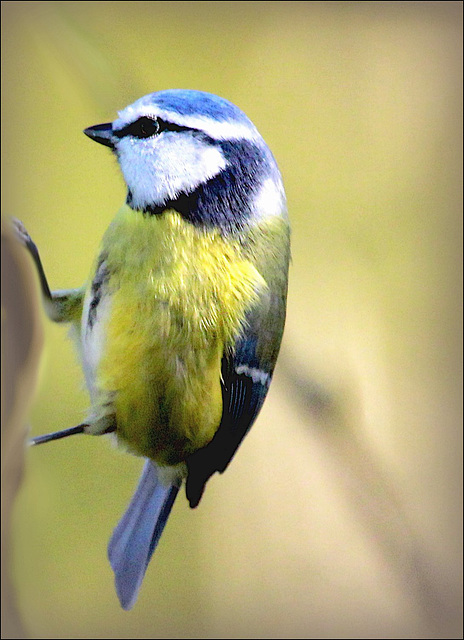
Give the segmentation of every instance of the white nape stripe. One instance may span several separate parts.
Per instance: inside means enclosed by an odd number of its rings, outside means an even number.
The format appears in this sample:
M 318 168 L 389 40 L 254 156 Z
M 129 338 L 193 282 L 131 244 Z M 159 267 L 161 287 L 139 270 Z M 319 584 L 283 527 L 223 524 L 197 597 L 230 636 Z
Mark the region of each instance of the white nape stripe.
M 286 210 L 286 202 L 282 183 L 280 179 L 273 178 L 269 178 L 264 181 L 258 193 L 254 202 L 254 210 L 257 218 L 264 218 L 282 215 Z
M 160 118 L 168 122 L 172 122 L 178 125 L 203 131 L 212 138 L 218 140 L 237 140 L 241 139 L 256 140 L 261 138 L 260 134 L 251 122 L 248 124 L 216 120 L 203 116 L 182 115 L 176 112 L 156 108 L 154 105 L 131 105 L 118 113 L 120 119 L 114 120 L 113 127 L 116 129 L 121 129 L 129 123 L 133 122 L 142 117 Z
M 239 375 L 245 375 L 252 378 L 254 383 L 259 383 L 263 385 L 266 385 L 270 379 L 270 374 L 263 371 L 257 368 L 251 367 L 247 365 L 240 365 L 235 368 L 235 372 Z

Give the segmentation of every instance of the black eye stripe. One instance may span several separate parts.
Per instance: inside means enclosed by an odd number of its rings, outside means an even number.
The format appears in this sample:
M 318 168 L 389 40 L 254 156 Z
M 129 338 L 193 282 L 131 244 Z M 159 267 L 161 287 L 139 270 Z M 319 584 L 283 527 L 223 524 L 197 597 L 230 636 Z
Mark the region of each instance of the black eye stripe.
M 163 131 L 173 131 L 177 132 L 188 131 L 194 131 L 196 130 L 189 127 L 178 125 L 174 123 L 165 121 L 160 119 L 158 119 L 158 121 L 160 125 L 160 132 Z
M 183 126 L 157 118 L 152 118 L 145 116 L 139 118 L 134 122 L 127 125 L 122 129 L 114 131 L 114 135 L 120 139 L 126 136 L 130 136 L 142 139 L 144 138 L 148 138 L 161 133 L 164 131 L 176 131 L 176 132 L 192 130 L 191 128 Z
M 159 122 L 155 119 L 146 117 L 142 117 L 127 125 L 123 129 L 114 132 L 118 138 L 122 138 L 126 136 L 130 136 L 140 138 L 147 138 L 152 136 L 159 132 Z

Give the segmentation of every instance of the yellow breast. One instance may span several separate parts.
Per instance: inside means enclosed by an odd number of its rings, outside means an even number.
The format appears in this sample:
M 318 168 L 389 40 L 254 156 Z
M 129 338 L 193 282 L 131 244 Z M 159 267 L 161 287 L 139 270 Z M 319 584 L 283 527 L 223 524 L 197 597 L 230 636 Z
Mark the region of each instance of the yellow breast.
M 255 302 L 266 283 L 253 265 L 243 257 L 238 243 L 226 242 L 217 232 L 200 229 L 184 221 L 177 212 L 170 210 L 159 216 L 145 216 L 124 206 L 104 236 L 102 249 L 107 255 L 109 303 L 102 354 L 97 371 L 97 386 L 104 396 L 114 398 L 118 436 L 135 452 L 154 459 L 161 464 L 176 464 L 184 460 L 186 456 L 209 442 L 219 425 L 222 409 L 220 380 L 221 360 L 225 350 L 232 347 L 242 328 L 246 312 Z

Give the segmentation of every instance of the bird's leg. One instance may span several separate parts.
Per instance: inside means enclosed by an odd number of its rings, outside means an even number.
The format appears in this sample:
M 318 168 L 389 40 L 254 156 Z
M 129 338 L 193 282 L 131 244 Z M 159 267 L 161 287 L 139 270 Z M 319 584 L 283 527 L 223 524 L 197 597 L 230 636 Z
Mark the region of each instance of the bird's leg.
M 80 425 L 55 432 L 35 437 L 29 440 L 28 444 L 32 446 L 41 444 L 64 438 L 76 434 L 83 433 L 87 424 L 81 424 Z
M 82 309 L 84 294 L 84 289 L 75 289 L 56 291 L 51 291 L 43 268 L 38 249 L 21 221 L 17 219 L 12 219 L 13 229 L 17 238 L 21 243 L 29 252 L 37 269 L 46 313 L 51 320 L 57 322 L 70 322 L 80 317 Z
M 74 435 L 86 432 L 86 428 L 90 428 L 90 424 L 84 423 L 79 425 L 54 432 L 48 434 L 40 435 L 30 439 L 28 442 L 29 446 L 35 446 L 41 444 L 47 443 L 52 441 L 64 438 Z M 115 431 L 116 429 L 115 425 L 111 424 L 105 431 L 101 432 L 101 435 L 110 433 Z

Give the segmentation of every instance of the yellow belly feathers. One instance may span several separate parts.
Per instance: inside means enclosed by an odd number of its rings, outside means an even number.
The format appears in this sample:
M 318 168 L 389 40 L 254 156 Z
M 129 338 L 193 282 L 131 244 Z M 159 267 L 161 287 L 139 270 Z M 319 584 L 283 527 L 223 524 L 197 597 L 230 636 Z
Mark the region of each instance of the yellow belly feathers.
M 209 442 L 219 425 L 222 409 L 220 378 L 221 360 L 225 349 L 231 348 L 243 324 L 245 313 L 256 300 L 265 283 L 255 267 L 242 256 L 238 243 L 225 242 L 217 232 L 197 228 L 183 220 L 177 212 L 170 210 L 159 216 L 145 216 L 124 205 L 103 238 L 102 251 L 107 253 L 107 263 L 110 276 L 105 288 L 111 296 L 110 308 L 104 333 L 105 339 L 97 372 L 97 388 L 114 398 L 118 436 L 134 452 L 152 458 L 161 464 L 173 465 L 185 460 L 186 456 Z

